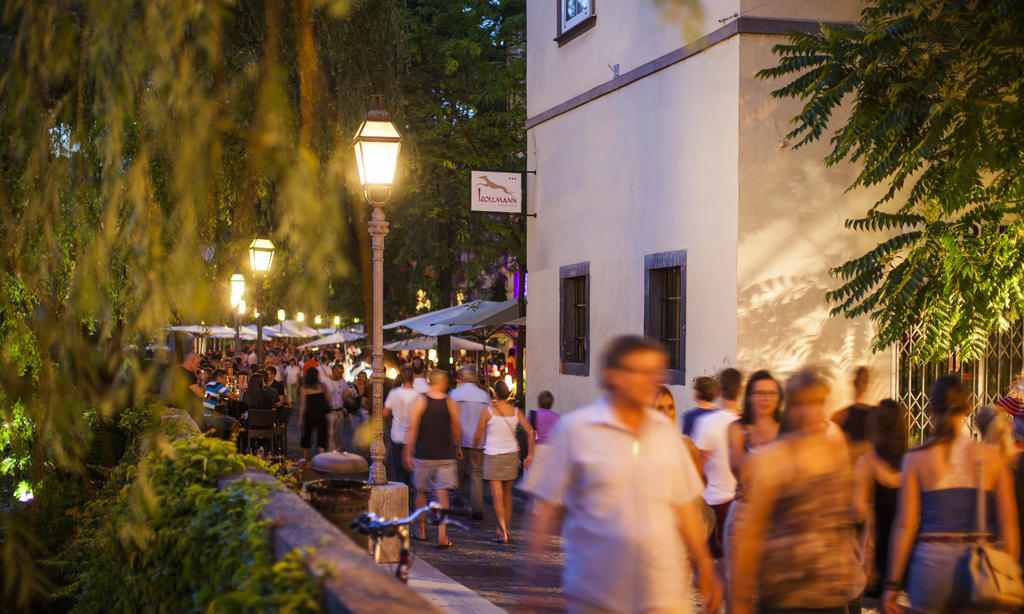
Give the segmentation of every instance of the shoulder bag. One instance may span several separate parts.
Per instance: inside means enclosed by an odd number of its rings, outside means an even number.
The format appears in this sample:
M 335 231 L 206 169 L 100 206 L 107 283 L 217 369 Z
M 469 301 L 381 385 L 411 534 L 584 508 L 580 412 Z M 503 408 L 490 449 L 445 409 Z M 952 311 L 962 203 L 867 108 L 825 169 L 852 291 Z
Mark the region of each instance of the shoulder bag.
M 976 508 L 978 541 L 970 546 L 965 558 L 970 591 L 970 606 L 979 609 L 1001 610 L 1014 609 L 1024 605 L 1024 583 L 1020 566 L 1017 560 L 1004 551 L 998 549 L 985 540 L 987 517 L 983 464 L 985 451 L 982 449 L 977 451 L 981 455 L 977 461 L 979 477 L 976 493 L 977 501 Z

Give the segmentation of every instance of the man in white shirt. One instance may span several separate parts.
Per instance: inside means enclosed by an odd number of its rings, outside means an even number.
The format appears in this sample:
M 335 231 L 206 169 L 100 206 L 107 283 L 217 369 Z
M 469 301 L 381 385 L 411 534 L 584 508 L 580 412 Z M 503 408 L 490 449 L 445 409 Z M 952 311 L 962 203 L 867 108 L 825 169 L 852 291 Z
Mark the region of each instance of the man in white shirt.
M 329 447 L 330 451 L 336 451 L 340 448 L 341 438 L 337 433 L 338 426 L 344 420 L 345 412 L 344 406 L 346 398 L 352 395 L 348 385 L 342 377 L 343 369 L 340 365 L 334 365 L 330 371 L 330 375 L 325 379 L 321 380 L 327 392 L 327 400 L 330 410 L 327 416 L 327 426 L 329 441 Z
M 631 335 L 613 340 L 603 359 L 602 379 L 609 396 L 560 418 L 551 436 L 548 458 L 534 488 L 535 502 L 525 585 L 533 587 L 531 561 L 540 560 L 559 512 L 563 512 L 562 541 L 566 559 L 562 582 L 569 612 L 689 612 L 687 558 L 696 562 L 700 587 L 707 611 L 715 611 L 721 600 L 722 588 L 702 534 L 703 523 L 700 508 L 701 481 L 675 425 L 649 407 L 667 370 L 667 356 L 659 344 Z
M 465 365 L 459 369 L 459 385 L 449 393 L 449 397 L 456 401 L 459 406 L 462 431 L 462 459 L 458 461 L 459 486 L 455 497 L 460 500 L 464 487 L 467 468 L 470 474 L 470 497 L 473 519 L 483 519 L 483 449 L 473 448 L 473 440 L 481 415 L 491 402 L 491 398 L 488 392 L 479 387 L 477 370 L 474 365 Z
M 391 436 L 391 447 L 389 457 L 392 475 L 396 481 L 412 485 L 410 472 L 403 466 L 402 461 L 408 426 L 409 413 L 413 404 L 420 394 L 413 389 L 413 372 L 409 366 L 403 365 L 399 370 L 399 375 L 403 384 L 390 390 L 384 402 L 383 415 L 385 419 L 392 417 Z
M 704 501 L 715 511 L 716 527 L 709 539 L 709 545 L 713 557 L 717 559 L 724 555 L 722 538 L 726 519 L 737 488 L 737 481 L 731 469 L 728 434 L 729 426 L 739 418 L 737 400 L 742 378 L 740 372 L 729 367 L 719 374 L 722 408 L 706 415 L 694 425 L 693 436 L 694 442 L 699 451 L 707 483 L 704 493 Z
M 411 362 L 411 366 L 414 374 L 413 387 L 418 393 L 425 394 L 430 390 L 430 386 L 425 376 L 426 374 L 426 365 L 423 359 L 419 357 L 415 357 Z

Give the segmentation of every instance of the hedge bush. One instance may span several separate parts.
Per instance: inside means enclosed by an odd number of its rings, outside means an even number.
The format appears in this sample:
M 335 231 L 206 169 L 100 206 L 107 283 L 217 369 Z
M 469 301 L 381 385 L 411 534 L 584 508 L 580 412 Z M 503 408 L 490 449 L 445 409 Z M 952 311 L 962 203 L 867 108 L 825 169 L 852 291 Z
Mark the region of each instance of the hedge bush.
M 268 522 L 260 517 L 270 491 L 281 486 L 238 479 L 223 490 L 217 488 L 217 479 L 252 466 L 267 468 L 259 459 L 237 453 L 233 443 L 200 436 L 171 441 L 159 437 L 152 450 L 135 464 L 130 457 L 115 471 L 105 491 L 86 508 L 79 533 L 61 558 L 61 564 L 75 580 L 61 592 L 74 600 L 73 612 L 84 614 L 122 612 L 319 612 L 322 581 L 307 573 L 305 553 L 293 552 L 277 562 L 273 553 Z M 136 438 L 151 424 L 144 415 L 129 415 L 122 421 L 127 431 L 137 428 Z

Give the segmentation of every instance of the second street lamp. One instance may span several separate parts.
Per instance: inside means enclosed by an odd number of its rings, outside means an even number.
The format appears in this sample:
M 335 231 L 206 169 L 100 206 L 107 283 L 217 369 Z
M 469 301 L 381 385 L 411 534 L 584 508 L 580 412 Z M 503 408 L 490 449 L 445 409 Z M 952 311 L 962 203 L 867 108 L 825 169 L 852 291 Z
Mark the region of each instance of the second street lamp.
M 369 484 L 380 486 L 388 484 L 384 461 L 386 450 L 383 440 L 383 387 L 385 376 L 383 365 L 383 264 L 384 239 L 388 232 L 388 225 L 381 207 L 390 197 L 402 138 L 383 106 L 383 96 L 371 96 L 370 107 L 354 138 L 354 146 L 360 182 L 368 203 L 374 207 L 368 227 L 371 238 L 373 291 L 372 336 L 372 426 L 373 437 L 370 448 L 371 464 L 369 475 Z
M 255 238 L 249 247 L 251 268 L 254 274 L 259 278 L 256 284 L 255 293 L 256 297 L 257 341 L 257 365 L 263 366 L 264 350 L 262 328 L 262 287 L 271 266 L 275 249 L 273 243 L 267 238 Z
M 230 280 L 230 302 L 235 318 L 235 336 L 234 353 L 237 358 L 240 352 L 240 314 L 238 307 L 244 295 L 245 279 L 240 273 L 235 273 Z

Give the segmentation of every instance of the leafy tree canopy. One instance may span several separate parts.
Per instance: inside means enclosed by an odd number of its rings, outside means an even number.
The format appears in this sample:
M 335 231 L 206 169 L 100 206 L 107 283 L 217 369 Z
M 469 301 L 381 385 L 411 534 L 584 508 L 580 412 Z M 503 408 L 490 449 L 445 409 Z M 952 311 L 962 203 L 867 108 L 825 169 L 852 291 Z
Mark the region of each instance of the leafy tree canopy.
M 884 232 L 888 237 L 872 250 L 832 270 L 844 283 L 827 295 L 835 313 L 851 318 L 866 314 L 878 324 L 873 348 L 881 350 L 912 331 L 920 335 L 912 359 L 931 360 L 957 354 L 967 359 L 980 357 L 990 333 L 1004 330 L 1024 312 L 1024 222 L 1020 217 L 1024 184 L 1024 105 L 1021 100 L 1024 66 L 1024 6 L 1019 0 L 875 0 L 863 13 L 858 25 L 824 25 L 818 35 L 792 34 L 788 43 L 774 47 L 780 63 L 759 73 L 762 78 L 789 80 L 772 95 L 805 101 L 789 137 L 798 147 L 828 136 L 831 149 L 825 164 L 857 163 L 859 172 L 850 189 L 879 186 L 885 193 L 862 218 L 847 220 L 847 226 L 857 231 Z

